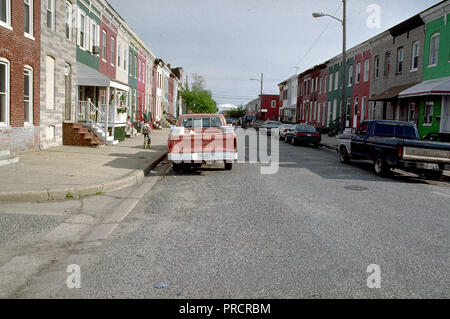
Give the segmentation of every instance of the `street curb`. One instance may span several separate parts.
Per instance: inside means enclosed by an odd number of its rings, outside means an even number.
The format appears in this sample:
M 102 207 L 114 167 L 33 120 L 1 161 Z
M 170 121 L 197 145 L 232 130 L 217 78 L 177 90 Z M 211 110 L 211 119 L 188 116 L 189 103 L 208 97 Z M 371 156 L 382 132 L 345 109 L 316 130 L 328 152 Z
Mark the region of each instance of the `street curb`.
M 131 175 L 123 177 L 119 179 L 101 184 L 88 185 L 62 189 L 50 189 L 34 191 L 16 192 L 0 192 L 0 202 L 33 202 L 56 201 L 75 199 L 86 196 L 96 195 L 101 193 L 114 191 L 142 183 L 146 175 L 167 157 L 168 152 L 166 152 L 143 169 L 139 169 L 132 173 Z

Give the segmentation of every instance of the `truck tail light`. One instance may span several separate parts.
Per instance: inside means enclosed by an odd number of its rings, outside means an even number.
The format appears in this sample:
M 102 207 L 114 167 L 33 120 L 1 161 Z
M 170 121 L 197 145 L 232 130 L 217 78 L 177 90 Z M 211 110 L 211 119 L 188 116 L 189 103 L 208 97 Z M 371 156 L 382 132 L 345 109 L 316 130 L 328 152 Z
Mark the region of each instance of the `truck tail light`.
M 172 139 L 169 139 L 168 142 L 168 149 L 169 153 L 172 152 L 172 151 L 174 144 Z
M 398 147 L 398 158 L 400 158 L 400 160 L 403 156 L 403 147 L 404 146 L 400 145 Z

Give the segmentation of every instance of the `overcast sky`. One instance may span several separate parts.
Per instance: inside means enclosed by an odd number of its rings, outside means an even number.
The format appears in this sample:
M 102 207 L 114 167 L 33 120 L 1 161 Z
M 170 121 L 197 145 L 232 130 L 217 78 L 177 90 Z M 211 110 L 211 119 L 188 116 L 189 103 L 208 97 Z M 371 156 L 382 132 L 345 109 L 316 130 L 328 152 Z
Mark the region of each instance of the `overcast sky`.
M 310 13 L 320 11 L 342 17 L 342 0 L 109 0 L 110 3 L 155 54 L 173 67 L 180 66 L 184 68 L 185 74 L 197 73 L 205 77 L 207 88 L 212 91 L 214 99 L 219 103 L 245 104 L 259 94 L 261 84 L 249 78 L 260 78 L 260 74 L 264 72 L 264 94 L 278 93 L 278 83 L 297 73 L 301 72 L 316 64 L 323 62 L 342 52 L 342 29 L 338 21 L 326 18 L 313 19 Z M 347 9 L 347 48 L 352 47 L 441 1 L 439 0 L 348 0 Z M 381 9 L 381 29 L 368 28 L 366 22 L 370 14 L 365 11 L 370 4 L 377 4 Z

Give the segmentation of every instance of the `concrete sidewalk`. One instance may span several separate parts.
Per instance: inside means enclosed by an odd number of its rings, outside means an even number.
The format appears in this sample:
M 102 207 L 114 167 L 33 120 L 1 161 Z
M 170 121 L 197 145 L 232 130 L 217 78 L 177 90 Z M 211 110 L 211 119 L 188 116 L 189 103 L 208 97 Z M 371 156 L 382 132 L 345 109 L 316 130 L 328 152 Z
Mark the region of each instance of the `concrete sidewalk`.
M 150 150 L 143 150 L 143 136 L 127 139 L 115 146 L 107 146 L 96 148 L 69 146 L 64 146 L 38 152 L 25 153 L 19 156 L 21 162 L 0 167 L 0 201 L 23 201 L 27 202 L 34 201 L 61 200 L 102 193 L 116 190 L 133 185 L 138 184 L 151 169 L 167 156 L 167 144 L 168 130 L 156 130 L 151 134 L 152 146 Z

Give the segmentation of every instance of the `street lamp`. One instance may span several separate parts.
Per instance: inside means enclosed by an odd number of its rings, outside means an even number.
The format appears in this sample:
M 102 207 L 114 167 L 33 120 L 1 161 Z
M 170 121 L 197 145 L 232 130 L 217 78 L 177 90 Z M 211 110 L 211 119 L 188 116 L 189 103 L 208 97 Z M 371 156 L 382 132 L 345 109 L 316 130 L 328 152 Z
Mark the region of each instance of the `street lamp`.
M 250 79 L 250 81 L 255 81 L 260 82 L 261 87 L 260 92 L 260 111 L 262 108 L 262 103 L 263 87 L 263 73 L 261 73 L 261 80 L 254 78 Z M 258 115 L 258 112 L 257 113 Z
M 342 23 L 343 29 L 343 41 L 342 64 L 341 74 L 342 90 L 341 104 L 340 114 L 339 133 L 341 134 L 345 131 L 346 117 L 346 105 L 345 100 L 346 74 L 347 73 L 346 66 L 346 0 L 342 0 L 343 4 L 343 18 L 341 19 L 338 18 L 329 14 L 323 13 L 322 12 L 318 13 L 316 12 L 311 15 L 315 18 L 325 17 L 330 17 Z

